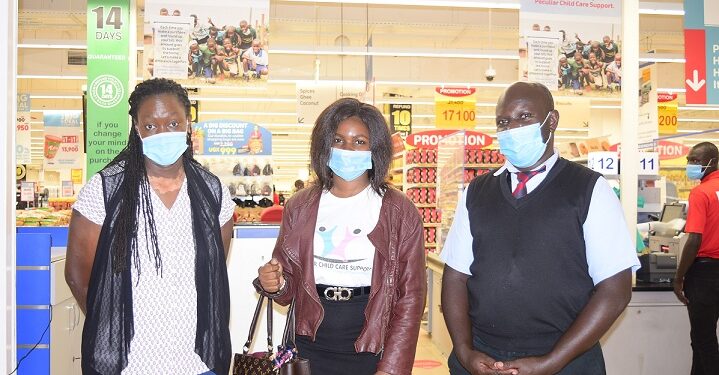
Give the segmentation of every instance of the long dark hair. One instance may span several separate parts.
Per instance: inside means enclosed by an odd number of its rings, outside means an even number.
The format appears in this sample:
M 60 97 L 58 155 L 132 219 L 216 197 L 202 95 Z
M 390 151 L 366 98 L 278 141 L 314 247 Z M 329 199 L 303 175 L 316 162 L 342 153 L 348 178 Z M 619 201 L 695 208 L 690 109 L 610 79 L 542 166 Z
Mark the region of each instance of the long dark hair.
M 316 183 L 322 188 L 328 190 L 333 186 L 333 174 L 328 164 L 335 135 L 340 123 L 348 118 L 355 117 L 362 121 L 367 127 L 369 132 L 370 148 L 372 155 L 372 168 L 368 173 L 371 186 L 378 194 L 382 195 L 388 187 L 387 178 L 392 157 L 392 143 L 387 124 L 382 114 L 376 107 L 353 98 L 344 98 L 336 101 L 323 110 L 317 119 L 311 135 L 311 147 L 310 151 L 311 167 L 317 177 Z
M 129 113 L 132 119 L 132 124 L 127 145 L 104 169 L 120 166 L 123 170 L 123 182 L 120 188 L 120 192 L 123 202 L 119 208 L 115 231 L 116 235 L 111 245 L 112 267 L 114 272 L 121 272 L 126 270 L 128 253 L 133 256 L 134 265 L 140 274 L 140 259 L 138 255 L 137 240 L 138 235 L 144 235 L 146 239 L 154 258 L 156 271 L 161 271 L 162 262 L 159 250 L 151 199 L 151 189 L 147 176 L 141 138 L 136 128 L 138 117 L 138 109 L 146 99 L 159 95 L 166 94 L 174 96 L 183 106 L 189 119 L 191 106 L 186 90 L 179 84 L 171 80 L 161 78 L 157 78 L 138 83 L 128 100 L 130 107 Z M 189 146 L 183 155 L 184 162 L 193 161 L 193 150 L 189 133 L 187 140 Z M 144 234 L 137 233 L 138 229 L 138 219 L 141 210 L 146 223 L 146 230 Z

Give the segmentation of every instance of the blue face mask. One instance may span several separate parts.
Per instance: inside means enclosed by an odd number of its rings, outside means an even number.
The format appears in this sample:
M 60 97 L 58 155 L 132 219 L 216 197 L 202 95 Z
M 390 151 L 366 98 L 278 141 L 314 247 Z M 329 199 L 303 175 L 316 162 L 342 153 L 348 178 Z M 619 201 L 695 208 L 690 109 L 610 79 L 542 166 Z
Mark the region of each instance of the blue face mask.
M 542 156 L 551 137 L 551 132 L 549 137 L 545 143 L 542 139 L 541 129 L 548 118 L 549 112 L 543 122 L 506 130 L 497 133 L 497 138 L 499 142 L 501 152 L 512 165 L 518 168 L 525 168 L 534 165 Z
M 701 180 L 704 176 L 706 169 L 710 166 L 713 159 L 711 159 L 707 165 L 689 164 L 686 165 L 686 174 L 689 179 L 694 180 Z
M 372 168 L 371 151 L 349 151 L 336 148 L 332 148 L 330 158 L 328 165 L 335 174 L 346 181 L 352 181 L 356 179 L 360 176 L 367 170 Z
M 169 166 L 176 162 L 180 157 L 188 148 L 187 137 L 187 132 L 163 132 L 142 139 L 144 155 L 157 164 L 161 166 Z

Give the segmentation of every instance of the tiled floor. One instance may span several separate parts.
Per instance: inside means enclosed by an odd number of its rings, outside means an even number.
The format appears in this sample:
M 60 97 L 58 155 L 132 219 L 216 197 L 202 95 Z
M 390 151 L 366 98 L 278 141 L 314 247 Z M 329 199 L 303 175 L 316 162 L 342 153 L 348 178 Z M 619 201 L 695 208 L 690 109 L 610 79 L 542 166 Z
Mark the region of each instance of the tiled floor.
M 423 326 L 420 330 L 419 340 L 418 341 L 414 367 L 412 373 L 416 375 L 446 375 L 449 373 L 446 359 L 435 345 L 431 342 L 431 338 Z

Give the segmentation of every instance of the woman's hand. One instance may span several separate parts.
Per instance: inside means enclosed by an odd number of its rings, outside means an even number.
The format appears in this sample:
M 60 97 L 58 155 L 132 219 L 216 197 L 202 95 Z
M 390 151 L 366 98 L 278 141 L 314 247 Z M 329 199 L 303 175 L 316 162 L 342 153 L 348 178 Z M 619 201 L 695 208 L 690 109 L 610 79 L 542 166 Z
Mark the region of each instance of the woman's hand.
M 265 292 L 272 293 L 277 293 L 284 284 L 285 280 L 282 274 L 283 271 L 282 266 L 274 257 L 269 262 L 262 266 L 258 270 L 258 277 L 262 288 Z
M 392 375 L 390 374 L 382 371 L 378 371 L 374 374 L 377 375 Z

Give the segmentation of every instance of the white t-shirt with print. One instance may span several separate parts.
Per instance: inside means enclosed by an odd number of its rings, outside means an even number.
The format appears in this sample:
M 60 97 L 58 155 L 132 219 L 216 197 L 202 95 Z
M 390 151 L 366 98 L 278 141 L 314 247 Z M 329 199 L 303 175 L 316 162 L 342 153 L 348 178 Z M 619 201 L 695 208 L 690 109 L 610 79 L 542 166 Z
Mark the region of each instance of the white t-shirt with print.
M 382 197 L 373 190 L 370 185 L 361 192 L 352 197 L 344 198 L 337 197 L 328 191 L 324 191 L 321 196 L 314 236 L 314 271 L 316 284 L 350 287 L 370 286 L 371 282 L 375 248 L 367 236 L 377 225 L 382 204 Z
M 156 193 L 151 189 L 151 199 L 156 228 L 159 251 L 162 259 L 162 273 L 156 272 L 153 258 L 145 236 L 146 221 L 141 207 L 137 234 L 138 252 L 141 264 L 141 271 L 138 279 L 137 269 L 132 265 L 132 281 L 134 328 L 134 336 L 130 344 L 128 365 L 121 374 L 145 374 L 149 372 L 167 374 L 200 374 L 209 370 L 194 350 L 197 322 L 197 293 L 195 283 L 195 251 L 191 211 L 186 178 L 176 200 L 171 208 L 167 208 Z M 82 189 L 73 208 L 95 224 L 103 225 L 106 216 L 101 175 L 95 174 Z M 222 204 L 219 220 L 221 226 L 231 219 L 235 205 L 226 186 L 222 184 Z

